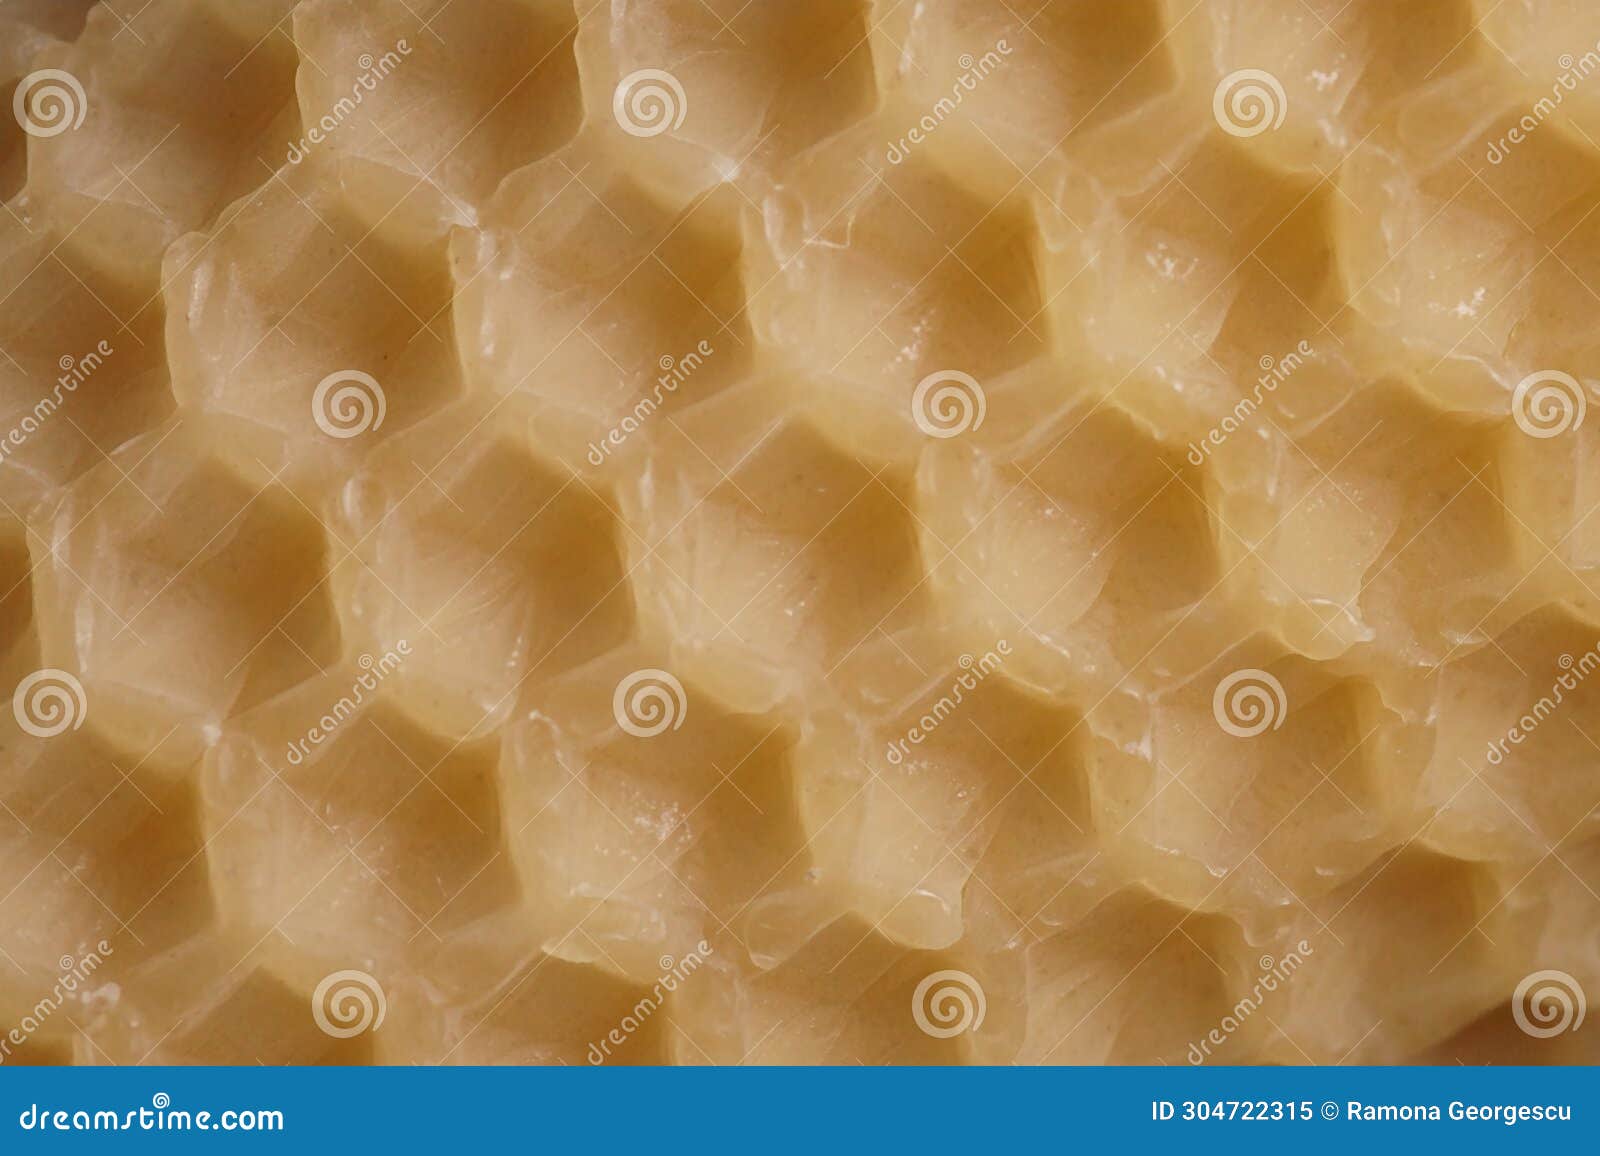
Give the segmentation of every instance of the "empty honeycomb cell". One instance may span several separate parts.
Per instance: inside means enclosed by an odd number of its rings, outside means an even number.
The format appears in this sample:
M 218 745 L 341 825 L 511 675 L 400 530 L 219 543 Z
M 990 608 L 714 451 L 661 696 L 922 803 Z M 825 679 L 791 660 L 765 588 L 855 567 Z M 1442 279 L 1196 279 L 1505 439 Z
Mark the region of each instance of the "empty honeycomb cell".
M 228 10 L 205 0 L 159 0 L 135 35 L 124 31 L 124 23 L 103 7 L 91 11 L 85 31 L 72 46 L 50 49 L 34 57 L 34 68 L 54 67 L 73 76 L 81 93 L 68 91 L 66 113 L 82 123 L 69 131 L 29 138 L 28 195 L 57 231 L 77 233 L 80 243 L 105 258 L 121 279 L 153 288 L 164 250 L 183 233 L 202 226 L 231 201 L 259 186 L 276 163 L 277 141 L 292 131 L 294 50 L 280 38 L 266 35 L 291 5 L 285 0 Z
M 1593 754 L 1600 721 L 1596 714 L 1598 684 L 1591 688 L 1587 677 L 1599 666 L 1594 625 L 1560 609 L 1548 608 L 1536 612 L 1473 650 L 1461 649 L 1438 666 L 1436 742 L 1418 788 L 1417 810 L 1431 821 L 1423 837 L 1427 844 L 1455 854 L 1492 846 L 1505 857 L 1541 852 L 1560 839 L 1584 837 L 1592 828 L 1600 801 L 1600 775 Z
M 919 949 L 945 949 L 963 937 L 963 893 L 987 887 L 973 865 L 992 844 L 1010 839 L 1009 825 L 1021 811 L 1043 811 L 1058 840 L 1055 852 L 1063 859 L 1088 858 L 1088 796 L 1073 746 L 1061 742 L 1076 722 L 1017 689 L 1002 673 L 1012 647 L 1004 638 L 959 654 L 948 641 L 903 634 L 875 639 L 851 654 L 834 675 L 842 706 L 815 713 L 797 754 L 799 799 L 820 884 L 887 938 Z
M 576 131 L 581 115 L 572 42 L 577 23 L 568 0 L 481 0 L 477 3 L 317 0 L 293 8 L 294 42 L 302 61 L 296 84 L 304 136 L 284 144 L 278 163 L 299 164 L 306 155 L 326 152 L 337 159 L 341 182 L 368 221 L 388 218 L 421 236 L 438 236 L 452 225 L 472 226 L 502 177 L 554 150 Z
M 96 271 L 74 246 L 20 220 L 0 220 L 0 247 L 5 253 L 0 281 L 0 499 L 7 518 L 21 524 L 33 504 L 55 487 L 71 482 L 128 439 L 158 424 L 173 409 L 162 349 L 159 311 L 148 309 L 149 295 L 128 292 Z
M 1276 627 L 1301 653 L 1327 659 L 1353 649 L 1376 654 L 1390 692 L 1481 626 L 1516 593 L 1504 560 L 1513 548 L 1513 528 L 1494 467 L 1493 432 L 1484 419 L 1448 415 L 1401 380 L 1351 390 L 1332 411 L 1300 421 L 1258 410 L 1240 419 L 1241 428 L 1204 447 L 1216 493 L 1207 499 L 1216 516 L 1218 549 L 1231 581 L 1249 584 L 1260 607 L 1274 609 Z M 1315 372 L 1297 368 L 1273 388 L 1286 405 L 1323 384 Z M 1406 595 L 1419 587 L 1451 592 L 1448 598 L 1420 601 Z M 1273 471 L 1277 483 L 1269 493 L 1252 484 L 1264 469 Z
M 1053 154 L 1063 150 L 1074 155 L 1096 138 L 1097 130 L 1143 112 L 1175 85 L 1163 6 L 1155 0 L 1138 0 L 1108 10 L 1087 0 L 1031 0 L 997 7 L 978 0 L 958 0 L 944 5 L 893 6 L 905 17 L 904 41 L 898 49 L 892 44 L 903 134 L 891 131 L 890 156 L 929 148 L 991 165 L 995 152 L 1010 161 L 997 169 L 1007 185 L 1036 170 Z
M 747 934 L 759 899 L 772 891 L 813 886 L 803 875 L 809 864 L 792 790 L 790 739 L 776 722 L 728 713 L 692 683 L 631 650 L 616 652 L 530 695 L 528 715 L 507 729 L 500 769 L 512 853 L 533 896 L 551 950 L 571 959 L 622 969 L 636 981 L 652 976 L 662 953 L 681 958 L 703 938 Z M 562 927 L 578 929 L 570 939 L 558 932 Z
M 623 0 L 587 8 L 581 46 L 586 75 L 592 62 L 590 116 L 616 135 L 615 152 L 685 188 L 700 188 L 726 180 L 765 188 L 782 177 L 781 163 L 862 118 L 877 102 L 868 32 L 875 6 L 863 0 L 817 0 L 803 7 L 722 0 Z
M 74 673 L 81 681 L 98 727 L 131 750 L 176 760 L 209 745 L 223 719 L 314 672 L 319 654 L 326 658 L 337 633 L 324 584 L 325 546 L 320 528 L 304 507 L 280 488 L 255 489 L 209 457 L 187 426 L 173 425 L 125 444 L 114 457 L 37 507 L 30 525 L 30 548 L 41 582 L 34 588 L 43 663 Z
M 376 443 L 458 396 L 461 388 L 450 330 L 450 283 L 439 253 L 405 247 L 358 221 L 342 195 L 300 168 L 283 171 L 227 214 L 210 235 L 190 234 L 168 249 L 163 269 L 173 390 L 180 404 L 214 430 L 209 439 L 243 471 L 285 476 L 288 484 L 341 472 Z
M 1090 766 L 1099 828 L 1125 873 L 1142 880 L 1149 889 L 1191 909 L 1226 912 L 1248 926 L 1261 913 L 1299 905 L 1362 870 L 1387 848 L 1393 824 L 1379 788 L 1377 754 L 1395 720 L 1372 692 L 1299 662 L 1279 659 L 1256 643 L 1229 651 L 1187 684 L 1153 698 L 1139 749 L 1102 749 Z
M 513 716 L 523 684 L 578 664 L 624 637 L 632 619 L 611 514 L 591 488 L 531 458 L 518 438 L 493 423 L 492 411 L 469 405 L 446 411 L 376 449 L 340 492 L 328 528 L 336 549 L 331 578 L 347 643 L 376 658 L 404 644 L 414 656 L 398 666 L 392 684 L 406 711 L 437 732 L 460 739 L 483 737 Z
M 748 392 L 702 407 L 672 425 L 673 452 L 659 451 L 635 483 L 619 495 L 642 632 L 670 643 L 676 668 L 740 710 L 763 711 L 814 686 L 876 626 L 911 612 L 919 583 L 910 516 L 903 489 L 890 477 L 837 451 L 801 420 L 771 420 L 752 406 L 760 395 Z
M 1316 912 L 1301 911 L 1287 924 L 1280 943 L 1266 946 L 1280 958 L 1303 941 L 1310 949 L 1294 977 L 1273 1000 L 1271 1015 L 1279 1029 L 1262 1059 L 1288 1063 L 1398 1063 L 1442 1041 L 1454 1025 L 1463 1025 L 1502 1003 L 1519 979 L 1493 960 L 1493 944 L 1506 933 L 1504 908 L 1497 908 L 1498 890 L 1485 867 L 1425 851 L 1407 841 L 1355 879 L 1313 904 Z M 1346 1011 L 1340 1017 L 1326 1017 L 1309 1010 L 1333 1002 Z M 1426 894 L 1426 903 L 1404 899 Z
M 1580 271 L 1593 268 L 1594 229 L 1588 224 L 1595 200 L 1597 171 L 1588 143 L 1552 122 L 1523 137 L 1511 163 L 1494 164 L 1495 144 L 1526 111 L 1509 97 L 1489 108 L 1463 95 L 1483 86 L 1481 71 L 1449 75 L 1414 97 L 1397 116 L 1398 125 L 1360 147 L 1346 165 L 1338 251 L 1352 306 L 1385 332 L 1428 389 L 1451 408 L 1507 412 L 1510 391 L 1529 372 L 1565 365 L 1577 376 L 1594 376 L 1592 343 L 1575 319 L 1593 306 L 1593 296 Z
M 761 202 L 765 247 L 752 254 L 750 309 L 756 334 L 789 356 L 812 385 L 838 397 L 831 407 L 842 438 L 860 413 L 880 425 L 892 414 L 901 439 L 917 438 L 908 403 L 919 383 L 931 373 L 956 370 L 985 381 L 1041 354 L 1049 335 L 1034 264 L 1035 228 L 1024 204 L 983 205 L 948 175 L 920 157 L 895 167 L 882 160 L 869 130 L 843 133 L 797 160 L 790 179 Z
M 208 850 L 221 909 L 251 943 L 276 933 L 302 950 L 335 961 L 359 946 L 349 932 L 360 926 L 359 955 L 368 959 L 402 960 L 428 948 L 455 926 L 517 901 L 517 889 L 501 851 L 493 744 L 453 745 L 425 732 L 395 709 L 385 686 L 409 656 L 395 650 L 340 665 L 233 722 L 206 765 L 205 810 L 212 835 Z
M 725 388 L 749 362 L 748 327 L 738 315 L 743 306 L 738 238 L 718 227 L 717 201 L 680 215 L 660 203 L 628 174 L 577 152 L 566 152 L 519 172 L 506 182 L 486 212 L 482 229 L 458 233 L 451 249 L 458 345 L 465 351 L 468 381 L 529 417 L 537 449 L 572 469 L 589 471 L 635 454 L 683 409 Z
M 1225 349 L 1245 348 L 1244 360 L 1281 355 L 1322 328 L 1312 318 L 1334 310 L 1329 280 L 1334 276 L 1324 206 L 1334 194 L 1318 181 L 1271 167 L 1241 141 L 1212 126 L 1209 132 L 1166 142 L 1158 163 L 1143 181 L 1110 198 L 1099 222 L 1078 225 L 1078 244 L 1054 241 L 1043 269 L 1051 313 L 1074 346 L 1115 369 L 1119 397 L 1154 422 L 1166 423 L 1168 411 L 1191 406 L 1189 380 L 1215 372 L 1208 352 L 1222 340 Z M 1231 396 L 1214 408 L 1225 411 L 1236 399 Z
M 1226 625 L 1206 600 L 1220 578 L 1204 510 L 1194 492 L 1179 481 L 1180 457 L 1157 443 L 1114 405 L 1075 405 L 1011 443 L 982 448 L 979 437 L 941 440 L 926 449 L 917 476 L 917 522 L 929 584 L 949 618 L 970 623 L 983 637 L 1012 639 L 1019 657 L 1007 672 L 1053 692 L 1104 693 L 1130 668 L 1151 657 L 1159 669 L 1194 634 L 1214 642 Z
M 1201 1036 L 1227 1013 L 1226 978 L 1213 958 L 1218 940 L 1228 936 L 1228 925 L 1129 889 L 1107 898 L 1074 929 L 1062 931 L 1027 948 L 1026 969 L 1027 1014 L 1026 1035 L 1016 1060 L 1033 1064 L 1125 1063 L 1134 1055 L 1173 1064 L 1185 1061 L 1188 1044 Z

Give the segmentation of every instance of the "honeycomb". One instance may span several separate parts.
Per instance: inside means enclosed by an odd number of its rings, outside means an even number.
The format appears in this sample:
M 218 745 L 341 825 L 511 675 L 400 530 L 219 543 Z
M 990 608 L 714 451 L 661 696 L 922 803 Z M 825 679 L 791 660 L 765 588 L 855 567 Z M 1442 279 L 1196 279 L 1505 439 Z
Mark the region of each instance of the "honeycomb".
M 1574 0 L 237 0 L 0 0 L 0 65 L 15 115 L 0 125 L 0 685 L 14 689 L 0 767 L 0 1052 L 3 1063 L 737 1064 L 1572 1063 L 1600 1059 L 1585 1000 L 1600 987 L 1600 422 L 1582 420 L 1600 385 L 1600 8 Z

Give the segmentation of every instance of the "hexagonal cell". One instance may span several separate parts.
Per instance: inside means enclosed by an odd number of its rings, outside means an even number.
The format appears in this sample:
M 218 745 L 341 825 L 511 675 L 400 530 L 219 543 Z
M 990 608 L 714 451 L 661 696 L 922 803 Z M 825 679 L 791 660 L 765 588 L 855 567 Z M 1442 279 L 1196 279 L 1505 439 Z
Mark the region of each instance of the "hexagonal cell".
M 521 687 L 536 676 L 549 678 L 618 642 L 629 630 L 631 614 L 610 511 L 584 485 L 531 459 L 519 439 L 490 421 L 490 411 L 467 404 L 444 412 L 375 450 L 339 496 L 332 525 L 347 554 L 334 565 L 332 578 L 348 643 L 377 655 L 406 639 L 416 657 L 394 675 L 393 688 L 406 711 L 438 732 L 458 738 L 481 737 L 513 714 Z
M 663 208 L 625 172 L 570 151 L 520 172 L 506 182 L 485 214 L 484 228 L 457 234 L 451 249 L 458 342 L 467 355 L 467 375 L 476 387 L 515 401 L 530 417 L 539 452 L 574 469 L 589 469 L 636 453 L 671 417 L 734 381 L 749 361 L 748 328 L 738 316 L 743 304 L 737 237 L 719 217 L 722 202 L 706 203 L 683 215 Z
M 1582 320 L 1594 306 L 1589 284 L 1600 267 L 1600 232 L 1591 216 L 1600 194 L 1600 173 L 1592 146 L 1553 122 L 1509 140 L 1528 110 L 1509 95 L 1486 96 L 1483 68 L 1453 75 L 1415 97 L 1388 138 L 1375 137 L 1357 150 L 1343 170 L 1337 235 L 1339 259 L 1354 308 L 1391 341 L 1427 390 L 1451 408 L 1506 413 L 1511 391 L 1526 374 L 1555 367 L 1590 381 L 1600 372 L 1592 339 Z
M 760 902 L 776 893 L 810 888 L 809 861 L 795 812 L 790 766 L 792 741 L 774 721 L 733 715 L 707 693 L 638 649 L 629 648 L 609 655 L 530 696 L 528 715 L 506 729 L 500 773 L 512 849 L 547 949 L 579 962 L 598 962 L 642 981 L 655 974 L 658 955 L 684 956 L 699 940 L 726 928 L 757 951 Z
M 1259 356 L 1279 357 L 1304 339 L 1321 337 L 1319 317 L 1332 315 L 1343 301 L 1328 237 L 1332 192 L 1319 181 L 1266 166 L 1245 144 L 1214 126 L 1205 134 L 1163 147 L 1155 170 L 1146 180 L 1112 190 L 1093 223 L 1053 220 L 1043 274 L 1051 315 L 1076 359 L 1111 367 L 1118 401 L 1165 432 L 1190 409 L 1224 411 L 1236 401 L 1239 383 L 1226 380 L 1229 371 L 1253 380 Z M 1218 345 L 1223 381 L 1210 357 Z
M 1217 942 L 1230 934 L 1226 921 L 1203 917 L 1130 888 L 1108 899 L 1078 925 L 1032 946 L 1027 953 L 1026 994 L 1027 1033 L 1016 1062 L 1034 1064 L 1113 1064 L 1155 1059 L 1171 1064 L 1187 1061 L 1187 1048 L 1229 1012 L 1225 979 L 1216 962 Z
M 623 0 L 607 7 L 591 6 L 585 13 L 580 45 L 592 118 L 613 136 L 611 149 L 635 168 L 649 169 L 686 191 L 729 180 L 766 187 L 781 178 L 784 165 L 809 146 L 857 121 L 876 104 L 868 37 L 872 6 L 862 0 L 816 0 L 804 6 L 745 3 L 741 0 Z
M 284 471 L 289 483 L 341 476 L 371 447 L 454 398 L 461 392 L 449 316 L 451 285 L 439 253 L 407 249 L 361 224 L 316 159 L 300 168 L 286 168 L 208 234 L 191 234 L 169 248 L 163 267 L 173 391 L 183 407 L 208 423 L 210 442 L 241 469 L 265 475 Z
M 251 487 L 209 457 L 188 426 L 171 423 L 166 430 L 126 443 L 109 460 L 40 506 L 29 524 L 42 663 L 75 673 L 86 690 L 97 727 L 128 749 L 144 753 L 171 739 L 166 759 L 195 758 L 230 713 L 268 698 L 330 660 L 335 627 L 323 585 L 326 564 L 323 535 L 312 514 L 278 487 Z
M 1283 942 L 1306 942 L 1312 952 L 1275 1000 L 1273 1016 L 1279 1031 L 1263 1061 L 1285 1063 L 1396 1064 L 1440 1042 L 1504 999 L 1518 978 L 1504 974 L 1492 946 L 1506 931 L 1498 890 L 1486 867 L 1402 845 L 1333 893 L 1313 903 L 1313 911 L 1297 912 L 1282 931 Z M 1285 951 L 1270 947 L 1280 959 Z
M 812 390 L 827 390 L 831 403 L 824 415 L 830 434 L 849 439 L 852 423 L 867 420 L 898 440 L 919 438 L 910 403 L 918 383 L 932 373 L 956 370 L 985 381 L 1043 354 L 1049 336 L 1035 265 L 1036 234 L 1031 214 L 1020 202 L 994 205 L 979 201 L 951 177 L 917 156 L 896 167 L 883 159 L 874 129 L 844 133 L 799 158 L 789 178 L 762 201 L 766 245 L 751 253 L 751 315 L 757 336 L 779 348 Z
M 0 217 L 0 436 L 0 498 L 7 518 L 23 516 L 47 491 L 75 479 L 125 441 L 155 426 L 173 410 L 161 342 L 161 322 L 146 293 L 130 292 L 97 272 L 83 257 L 74 239 L 53 235 L 18 218 Z
M 0 780 L 0 941 L 11 962 L 28 968 L 32 982 L 48 987 L 64 957 L 86 958 L 100 940 L 109 941 L 119 973 L 130 960 L 161 952 L 204 930 L 214 918 L 194 789 L 187 770 L 162 769 L 163 751 L 133 753 L 108 745 L 96 731 L 94 700 L 47 702 L 41 695 L 53 692 L 50 684 L 35 684 L 23 716 L 48 737 L 23 734 L 17 720 L 6 717 L 8 761 Z M 48 734 L 58 722 L 62 731 Z
M 1239 599 L 1251 603 L 1296 650 L 1321 659 L 1352 651 L 1393 693 L 1417 701 L 1423 664 L 1435 663 L 1457 643 L 1512 607 L 1514 543 L 1494 464 L 1492 434 L 1484 422 L 1445 414 L 1402 381 L 1386 380 L 1361 389 L 1327 415 L 1295 422 L 1261 411 L 1245 416 L 1222 443 L 1205 449 L 1219 556 Z M 1277 388 L 1285 396 L 1317 385 L 1292 375 Z
M 908 135 L 914 126 L 923 139 L 907 136 L 894 142 L 903 153 L 929 146 L 945 152 L 954 163 L 963 152 L 969 160 L 999 152 L 1010 161 L 999 170 L 1006 184 L 1033 170 L 1064 145 L 1094 134 L 1097 129 L 1143 110 L 1176 82 L 1161 5 L 1153 0 L 1136 0 L 1109 10 L 1088 0 L 1032 0 L 995 7 L 978 0 L 958 0 L 949 4 L 912 6 L 902 49 L 897 49 L 900 111 Z M 898 120 L 891 113 L 887 121 L 892 132 Z M 952 138 L 959 138 L 959 152 L 952 150 Z
M 896 484 L 831 447 L 805 424 L 770 417 L 752 394 L 701 408 L 673 423 L 639 479 L 617 496 L 630 531 L 627 546 L 642 630 L 672 651 L 675 668 L 741 711 L 763 711 L 812 685 L 879 625 L 911 614 L 919 578 L 908 510 Z
M 1473 650 L 1462 648 L 1437 666 L 1433 751 L 1418 785 L 1417 817 L 1430 816 L 1425 843 L 1468 859 L 1535 855 L 1571 835 L 1581 839 L 1594 824 L 1593 810 L 1600 805 L 1600 769 L 1596 768 L 1592 748 L 1600 731 L 1600 679 L 1587 681 L 1600 665 L 1595 624 L 1575 618 L 1562 607 L 1541 609 Z
M 1193 909 L 1226 912 L 1248 926 L 1263 914 L 1322 893 L 1368 866 L 1388 845 L 1393 825 L 1385 805 L 1385 779 L 1375 763 L 1393 737 L 1395 719 L 1368 686 L 1336 678 L 1301 659 L 1279 657 L 1258 642 L 1227 652 L 1185 685 L 1157 695 L 1148 703 L 1140 746 L 1101 747 L 1091 765 L 1099 827 L 1123 871 L 1155 892 Z
M 285 0 L 224 7 L 204 0 L 155 0 L 134 32 L 127 32 L 122 18 L 105 9 L 92 11 L 83 33 L 72 46 L 45 50 L 33 63 L 34 68 L 54 67 L 70 73 L 82 87 L 82 123 L 68 132 L 30 138 L 28 191 L 59 233 L 76 233 L 82 246 L 111 264 L 114 275 L 128 285 L 154 286 L 164 250 L 184 232 L 202 226 L 231 201 L 262 182 L 296 127 L 293 109 L 294 48 L 271 31 L 292 6 Z
M 422 730 L 395 709 L 387 685 L 410 656 L 395 649 L 342 665 L 229 723 L 223 738 L 208 756 L 204 783 L 210 854 L 222 911 L 250 942 L 276 934 L 332 964 L 353 954 L 415 968 L 419 955 L 460 925 L 516 902 L 518 888 L 500 852 L 500 815 L 494 782 L 495 746 L 450 744 Z
M 572 43 L 577 23 L 570 0 L 481 0 L 471 5 L 455 5 L 446 0 L 313 0 L 296 6 L 292 22 L 296 47 L 308 65 L 299 72 L 298 95 L 303 134 L 283 155 L 294 165 L 307 155 L 326 152 L 337 158 L 340 178 L 365 217 L 373 222 L 393 215 L 397 226 L 423 236 L 441 237 L 452 225 L 476 225 L 480 210 L 506 174 L 549 153 L 575 132 L 582 117 Z
M 917 474 L 916 512 L 930 587 L 947 616 L 986 637 L 1011 639 L 1019 654 L 1007 673 L 1054 693 L 1080 692 L 1090 703 L 1135 670 L 1140 683 L 1167 683 L 1218 653 L 1239 636 L 1220 600 L 1212 598 L 1220 574 L 1204 508 L 1196 494 L 1179 480 L 1179 455 L 1159 444 L 1115 406 L 1073 406 L 1010 443 L 963 436 L 929 445 Z
M 1082 862 L 1090 857 L 1088 800 L 1078 748 L 1064 740 L 1077 722 L 1022 692 L 1002 672 L 1012 648 L 1004 638 L 962 654 L 954 639 L 924 632 L 904 632 L 867 641 L 839 665 L 830 687 L 843 702 L 813 708 L 796 758 L 799 805 L 815 866 L 809 877 L 887 938 L 916 948 L 943 949 L 960 940 L 968 923 L 963 895 L 995 886 L 976 863 L 997 840 L 1020 835 L 1013 825 L 1024 811 L 1042 817 L 1034 836 L 1050 839 L 1058 863 Z

